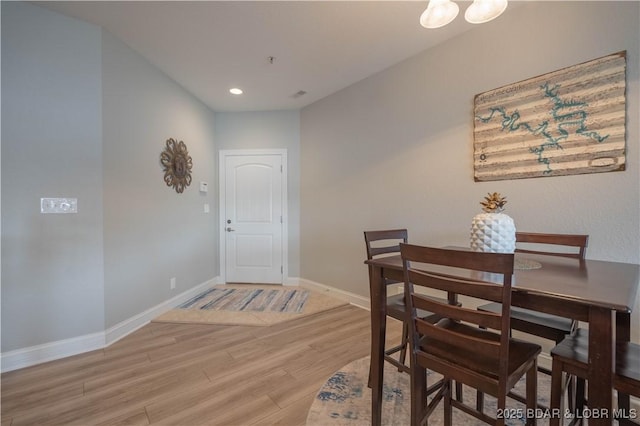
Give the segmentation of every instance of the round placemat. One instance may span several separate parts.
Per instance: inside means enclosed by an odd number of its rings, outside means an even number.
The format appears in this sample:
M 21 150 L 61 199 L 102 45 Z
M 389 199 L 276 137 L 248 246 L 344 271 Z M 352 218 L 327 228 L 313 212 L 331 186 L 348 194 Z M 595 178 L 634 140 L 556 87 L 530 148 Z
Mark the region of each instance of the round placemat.
M 519 270 L 530 270 L 539 269 L 543 266 L 539 262 L 527 259 L 515 259 L 514 264 L 514 269 Z

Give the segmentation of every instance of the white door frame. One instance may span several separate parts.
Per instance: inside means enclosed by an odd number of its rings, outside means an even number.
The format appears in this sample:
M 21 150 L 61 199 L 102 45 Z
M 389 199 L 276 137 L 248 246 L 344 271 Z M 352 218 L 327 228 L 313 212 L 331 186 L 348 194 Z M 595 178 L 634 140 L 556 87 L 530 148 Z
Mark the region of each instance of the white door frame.
M 238 149 L 236 150 L 219 150 L 219 157 L 219 253 L 220 275 L 223 284 L 226 282 L 226 225 L 225 221 L 226 211 L 226 158 L 230 156 L 246 156 L 273 155 L 280 155 L 282 159 L 282 214 L 283 218 L 282 229 L 282 285 L 286 284 L 288 280 L 288 188 L 287 183 L 288 171 L 287 160 L 287 149 Z

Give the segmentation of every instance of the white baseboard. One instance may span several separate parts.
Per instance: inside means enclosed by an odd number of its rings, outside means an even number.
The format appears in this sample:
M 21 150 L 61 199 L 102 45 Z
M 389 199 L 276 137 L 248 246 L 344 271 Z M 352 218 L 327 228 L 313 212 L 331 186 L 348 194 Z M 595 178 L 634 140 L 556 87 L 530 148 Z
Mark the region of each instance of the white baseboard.
M 285 277 L 285 279 L 283 281 L 283 286 L 299 286 L 300 279 L 297 277 Z
M 91 334 L 39 345 L 7 352 L 1 354 L 1 371 L 2 373 L 74 355 L 94 350 L 102 349 L 105 345 L 105 335 L 103 331 Z
M 117 341 L 148 323 L 154 318 L 186 301 L 214 284 L 214 280 L 210 280 L 186 291 L 164 302 L 118 324 L 104 331 L 39 345 L 6 352 L 1 354 L 1 372 L 6 372 L 95 350 L 102 349 Z
M 205 289 L 214 285 L 214 280 L 211 280 L 194 287 L 160 304 L 153 307 L 110 328 L 105 331 L 105 346 L 108 346 L 147 324 L 153 319 L 177 306 L 204 291 Z
M 310 280 L 302 278 L 289 278 L 289 282 L 293 282 L 297 281 L 297 285 L 306 288 L 327 294 L 335 298 L 349 302 L 351 304 L 370 311 L 370 301 L 369 297 L 366 297 L 332 287 Z M 294 284 L 286 284 L 289 285 L 296 285 Z

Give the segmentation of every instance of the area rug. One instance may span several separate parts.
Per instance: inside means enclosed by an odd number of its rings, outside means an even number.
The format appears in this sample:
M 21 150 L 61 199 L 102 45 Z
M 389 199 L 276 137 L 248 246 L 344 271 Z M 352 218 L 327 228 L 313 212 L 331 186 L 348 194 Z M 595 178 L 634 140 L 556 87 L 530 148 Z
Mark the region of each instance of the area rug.
M 371 389 L 367 387 L 369 367 L 369 356 L 346 365 L 329 378 L 316 395 L 308 413 L 306 426 L 363 426 L 371 424 Z M 410 390 L 409 375 L 399 371 L 388 363 L 385 363 L 382 405 L 382 424 L 386 426 L 404 426 L 410 424 Z M 508 399 L 509 413 L 516 417 L 505 420 L 506 425 L 525 425 L 524 419 L 517 417 L 525 408 L 524 404 Z M 539 403 L 548 406 L 550 377 L 539 373 L 538 384 Z M 486 425 L 478 420 L 454 408 L 452 425 Z M 430 426 L 444 424 L 442 417 L 442 403 L 440 403 L 428 420 Z M 485 395 L 485 412 L 491 416 L 495 416 L 497 404 L 495 398 Z M 474 390 L 465 386 L 463 392 L 463 401 L 475 407 L 476 394 Z M 516 387 L 516 392 L 524 395 L 525 383 L 523 378 Z M 433 372 L 428 374 L 428 383 L 434 383 L 441 377 Z M 538 424 L 548 425 L 548 419 L 538 418 Z M 540 412 L 538 417 L 544 417 L 544 413 Z
M 179 306 L 178 309 L 187 310 L 211 310 L 232 311 L 265 312 L 297 313 L 301 312 L 308 297 L 308 290 L 302 289 L 236 288 L 220 288 L 214 287 L 200 294 Z
M 200 323 L 232 325 L 267 326 L 317 313 L 348 304 L 347 302 L 327 296 L 322 293 L 299 287 L 286 287 L 274 285 L 241 285 L 221 285 L 210 288 L 173 309 L 161 315 L 152 321 L 157 322 Z

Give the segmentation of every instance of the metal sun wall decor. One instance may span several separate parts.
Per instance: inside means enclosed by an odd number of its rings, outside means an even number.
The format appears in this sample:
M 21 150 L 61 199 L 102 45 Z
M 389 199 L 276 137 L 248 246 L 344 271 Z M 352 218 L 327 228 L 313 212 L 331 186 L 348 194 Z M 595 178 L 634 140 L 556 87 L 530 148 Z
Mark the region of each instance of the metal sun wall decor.
M 188 187 L 192 180 L 191 176 L 192 162 L 192 158 L 188 154 L 187 147 L 183 141 L 177 142 L 175 139 L 171 138 L 166 141 L 165 149 L 160 156 L 160 160 L 163 167 L 164 175 L 164 180 L 167 186 L 174 188 L 177 193 L 182 193 L 187 185 Z
M 476 95 L 474 101 L 474 181 L 486 181 L 620 171 L 625 170 L 625 123 L 626 119 L 625 94 L 626 51 L 614 54 L 516 83 Z

